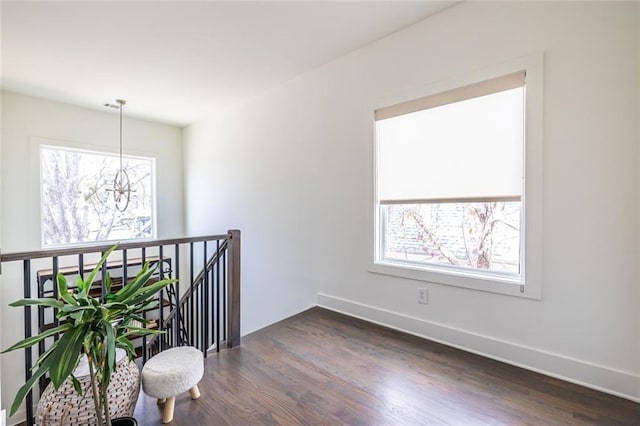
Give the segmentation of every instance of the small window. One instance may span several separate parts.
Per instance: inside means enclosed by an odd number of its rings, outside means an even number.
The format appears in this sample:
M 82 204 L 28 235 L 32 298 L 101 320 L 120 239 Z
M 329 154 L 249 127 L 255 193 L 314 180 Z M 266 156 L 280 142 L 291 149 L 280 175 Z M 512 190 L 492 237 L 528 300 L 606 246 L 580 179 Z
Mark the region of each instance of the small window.
M 151 158 L 123 156 L 122 168 L 128 175 L 131 185 L 131 190 L 129 204 L 123 212 L 116 208 L 112 189 L 116 175 L 120 169 L 120 159 L 117 155 L 49 146 L 40 146 L 40 155 L 42 230 L 42 246 L 56 246 L 70 244 L 105 241 L 119 241 L 155 237 L 154 196 L 155 160 Z
M 376 263 L 437 271 L 449 274 L 473 275 L 522 283 L 525 241 L 524 222 L 525 73 L 521 71 L 407 102 L 376 110 L 377 206 L 377 238 Z

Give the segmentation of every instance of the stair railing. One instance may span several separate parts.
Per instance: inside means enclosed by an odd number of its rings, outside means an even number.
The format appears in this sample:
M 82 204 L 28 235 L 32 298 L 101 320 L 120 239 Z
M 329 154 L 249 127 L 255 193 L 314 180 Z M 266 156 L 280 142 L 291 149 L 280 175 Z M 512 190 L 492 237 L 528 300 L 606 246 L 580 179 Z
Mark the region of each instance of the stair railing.
M 170 312 L 165 318 L 160 328 L 165 334 L 152 336 L 146 346 L 149 358 L 167 347 L 182 346 L 193 346 L 198 348 L 207 356 L 208 351 L 214 349 L 218 352 L 223 345 L 234 346 L 232 340 L 228 341 L 227 328 L 228 295 L 229 291 L 227 276 L 227 258 L 230 247 L 229 240 L 218 240 L 215 247 L 210 255 L 206 251 L 201 254 L 206 260 L 205 265 L 191 281 L 184 293 L 180 297 L 169 295 L 169 300 L 179 300 L 177 308 L 172 304 Z M 194 247 L 190 244 L 190 270 L 193 270 Z M 168 286 L 165 290 L 169 293 L 174 291 L 175 286 Z M 238 234 L 231 249 L 237 247 L 239 235 Z
M 227 234 L 173 239 L 151 240 L 121 243 L 103 267 L 101 273 L 102 294 L 107 271 L 114 279 L 114 284 L 127 282 L 145 262 L 160 264 L 155 279 L 176 278 L 177 282 L 168 286 L 158 294 L 158 308 L 141 313 L 150 322 L 149 326 L 162 330 L 163 334 L 151 338 L 143 337 L 135 342 L 142 362 L 157 353 L 170 347 L 187 345 L 199 348 L 206 355 L 211 348 L 219 351 L 221 347 L 232 347 L 240 345 L 240 230 L 229 230 Z M 42 297 L 59 297 L 55 280 L 59 272 L 68 276 L 68 283 L 75 282 L 74 278 L 93 269 L 91 262 L 97 260 L 111 245 L 93 245 L 10 253 L 0 253 L 0 271 L 5 286 L 11 281 L 18 280 L 22 282 L 23 298 Z M 23 310 L 24 339 L 57 325 L 54 308 L 25 306 Z M 27 382 L 31 376 L 31 369 L 38 357 L 47 350 L 48 344 L 59 336 L 52 336 L 36 347 L 24 349 L 24 377 Z M 34 391 L 41 395 L 48 383 L 44 377 L 25 398 L 25 420 L 28 426 L 34 424 Z

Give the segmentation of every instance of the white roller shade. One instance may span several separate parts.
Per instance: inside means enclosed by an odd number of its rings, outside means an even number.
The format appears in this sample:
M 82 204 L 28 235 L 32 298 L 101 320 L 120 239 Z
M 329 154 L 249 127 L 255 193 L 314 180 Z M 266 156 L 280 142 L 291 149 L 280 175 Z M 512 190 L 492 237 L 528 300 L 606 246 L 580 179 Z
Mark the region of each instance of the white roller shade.
M 425 200 L 519 199 L 522 193 L 524 120 L 524 73 L 519 87 L 425 109 L 381 119 L 389 109 L 376 110 L 376 126 L 378 150 L 378 198 L 384 203 Z M 397 112 L 404 103 L 393 107 Z M 462 88 L 468 93 L 473 86 Z

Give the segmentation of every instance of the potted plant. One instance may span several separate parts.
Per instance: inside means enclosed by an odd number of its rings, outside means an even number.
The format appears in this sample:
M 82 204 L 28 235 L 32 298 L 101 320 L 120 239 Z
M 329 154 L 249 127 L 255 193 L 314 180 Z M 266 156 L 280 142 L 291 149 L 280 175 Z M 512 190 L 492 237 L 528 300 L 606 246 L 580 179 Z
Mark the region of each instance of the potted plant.
M 9 305 L 14 307 L 33 306 L 45 306 L 57 309 L 57 317 L 60 325 L 18 342 L 2 353 L 27 348 L 55 334 L 60 336 L 36 361 L 31 379 L 18 390 L 10 410 L 11 416 L 15 413 L 31 388 L 43 375 L 48 374 L 52 384 L 56 391 L 69 376 L 77 393 L 84 393 L 81 384 L 73 374 L 81 358 L 85 355 L 89 368 L 90 382 L 97 423 L 111 425 L 107 390 L 112 376 L 116 368 L 116 348 L 124 349 L 130 362 L 136 357 L 135 349 L 130 339 L 146 335 L 163 333 L 144 327 L 149 321 L 141 316 L 142 311 L 156 307 L 158 302 L 154 296 L 166 286 L 177 280 L 165 279 L 149 284 L 150 279 L 158 268 L 157 264 L 151 268 L 146 262 L 132 281 L 123 284 L 121 289 L 112 292 L 112 280 L 107 272 L 104 284 L 106 291 L 104 295 L 92 296 L 90 290 L 95 279 L 110 254 L 117 248 L 115 244 L 105 254 L 85 279 L 78 277 L 76 291 L 69 291 L 65 275 L 58 273 L 56 281 L 60 300 L 52 298 L 22 299 Z

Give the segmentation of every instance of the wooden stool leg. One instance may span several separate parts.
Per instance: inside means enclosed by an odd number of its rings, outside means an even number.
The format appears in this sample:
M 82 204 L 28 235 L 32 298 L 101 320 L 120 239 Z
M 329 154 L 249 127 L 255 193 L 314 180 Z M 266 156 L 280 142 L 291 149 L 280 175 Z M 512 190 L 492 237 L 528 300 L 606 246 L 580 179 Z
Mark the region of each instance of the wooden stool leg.
M 163 422 L 164 424 L 169 423 L 173 420 L 175 403 L 175 397 L 171 397 L 166 399 L 166 402 L 164 407 L 163 416 Z
M 197 385 L 196 385 L 190 389 L 190 395 L 192 400 L 195 400 L 199 398 L 200 397 L 200 393 L 199 389 Z
M 166 398 L 159 398 L 161 399 L 157 399 L 157 405 L 161 405 L 165 403 L 166 402 Z

